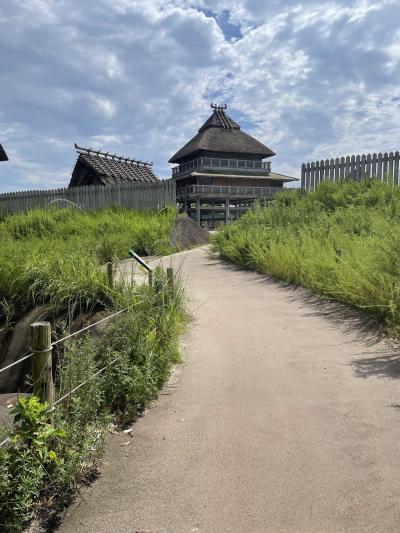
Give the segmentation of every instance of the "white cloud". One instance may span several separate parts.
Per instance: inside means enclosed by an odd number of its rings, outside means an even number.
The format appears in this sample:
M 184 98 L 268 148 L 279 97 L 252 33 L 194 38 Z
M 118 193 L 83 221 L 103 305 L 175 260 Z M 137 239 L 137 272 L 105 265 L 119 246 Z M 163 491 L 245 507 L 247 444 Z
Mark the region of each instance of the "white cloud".
M 210 100 L 227 101 L 231 114 L 250 132 L 277 152 L 273 160 L 273 168 L 298 175 L 302 161 L 356 152 L 398 149 L 400 34 L 397 22 L 400 12 L 398 0 L 283 0 L 100 0 L 94 3 L 48 0 L 10 0 L 5 7 L 0 6 L 0 140 L 11 157 L 11 162 L 0 164 L 1 185 L 6 190 L 35 186 L 39 176 L 41 187 L 68 182 L 75 159 L 73 141 L 154 161 L 156 170 L 164 177 L 169 176 L 167 158 L 195 133 L 207 116 Z M 229 32 L 236 28 L 236 37 L 231 40 Z
M 95 111 L 98 111 L 105 116 L 104 117 L 109 119 L 113 117 L 116 112 L 116 106 L 110 99 L 106 98 L 96 95 L 90 94 L 89 98 L 93 107 Z

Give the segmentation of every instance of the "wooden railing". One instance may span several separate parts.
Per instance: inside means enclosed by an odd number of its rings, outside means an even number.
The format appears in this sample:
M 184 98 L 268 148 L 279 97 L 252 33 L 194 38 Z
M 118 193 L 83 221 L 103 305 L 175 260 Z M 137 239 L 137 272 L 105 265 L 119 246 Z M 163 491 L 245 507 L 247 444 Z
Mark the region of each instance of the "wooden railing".
M 284 189 L 281 187 L 258 187 L 236 186 L 226 186 L 204 185 L 192 185 L 177 189 L 177 197 L 195 195 L 213 195 L 229 197 L 230 196 L 242 196 L 258 198 L 271 198 Z
M 266 162 L 250 160 L 219 158 L 208 158 L 202 157 L 172 168 L 172 175 L 175 176 L 178 174 L 203 167 L 210 168 L 238 169 L 249 170 L 253 170 L 258 169 L 268 173 L 271 171 L 271 162 Z

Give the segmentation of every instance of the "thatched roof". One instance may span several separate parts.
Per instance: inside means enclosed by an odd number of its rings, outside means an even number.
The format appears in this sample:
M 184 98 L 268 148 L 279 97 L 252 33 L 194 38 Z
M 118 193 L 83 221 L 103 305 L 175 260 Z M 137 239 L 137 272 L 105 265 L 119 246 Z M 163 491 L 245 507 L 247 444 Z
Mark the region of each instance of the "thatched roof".
M 7 161 L 8 159 L 8 157 L 4 149 L 0 143 L 0 161 Z
M 75 147 L 79 155 L 73 171 L 69 187 L 85 185 L 112 185 L 117 183 L 138 182 L 156 182 L 158 179 L 153 172 L 151 163 L 107 153 L 90 149 L 82 148 L 75 144 Z
M 276 154 L 272 150 L 251 136 L 242 131 L 239 125 L 235 122 L 225 113 L 226 105 L 222 106 L 218 106 L 211 104 L 213 110 L 212 114 L 199 130 L 197 134 L 177 152 L 170 158 L 169 163 L 178 163 L 183 159 L 192 154 L 197 155 L 200 151 L 255 155 L 261 158 L 269 157 Z

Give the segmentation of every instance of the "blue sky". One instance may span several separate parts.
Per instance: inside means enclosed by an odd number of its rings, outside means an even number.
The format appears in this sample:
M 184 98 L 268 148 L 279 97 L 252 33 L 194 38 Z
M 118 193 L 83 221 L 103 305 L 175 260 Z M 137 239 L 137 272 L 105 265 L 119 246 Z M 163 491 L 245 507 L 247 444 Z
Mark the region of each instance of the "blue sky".
M 0 191 L 53 188 L 67 186 L 76 157 L 73 142 L 154 162 L 156 173 L 161 177 L 170 177 L 168 158 L 195 134 L 210 112 L 209 104 L 212 99 L 228 104 L 228 113 L 248 131 L 278 153 L 272 160 L 273 170 L 297 176 L 302 162 L 351 154 L 400 149 L 400 0 L 335 0 L 327 2 L 308 0 L 101 0 L 92 3 L 75 0 L 3 0 L 0 4 L 0 139 L 10 158 L 10 162 L 0 164 Z

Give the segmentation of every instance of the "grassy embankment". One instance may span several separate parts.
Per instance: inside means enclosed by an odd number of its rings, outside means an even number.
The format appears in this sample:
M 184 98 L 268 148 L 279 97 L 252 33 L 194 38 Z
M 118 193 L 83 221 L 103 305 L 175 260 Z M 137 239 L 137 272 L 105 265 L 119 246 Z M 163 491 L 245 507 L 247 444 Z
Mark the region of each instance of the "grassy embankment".
M 227 226 L 213 237 L 213 245 L 222 257 L 240 266 L 273 276 L 291 283 L 310 288 L 322 296 L 349 304 L 377 318 L 391 334 L 398 335 L 400 320 L 400 189 L 395 185 L 372 180 L 364 183 L 349 181 L 338 183 L 327 182 L 321 183 L 317 191 L 304 194 L 294 190 L 281 193 L 270 206 L 250 211 L 238 221 Z
M 65 317 L 64 329 L 68 332 L 68 319 L 82 312 L 104 309 L 111 311 L 133 305 L 132 309 L 115 319 L 99 343 L 88 336 L 59 345 L 56 381 L 57 396 L 61 396 L 116 358 L 118 362 L 80 389 L 56 410 L 54 424 L 50 425 L 44 411 L 46 407 L 34 400 L 21 400 L 14 410 L 21 427 L 13 434 L 10 445 L 0 449 L 0 530 L 7 532 L 19 532 L 39 507 L 55 511 L 67 503 L 79 481 L 86 479 L 93 473 L 105 428 L 111 423 L 132 420 L 156 394 L 168 375 L 171 365 L 179 360 L 178 339 L 186 321 L 181 290 L 159 296 L 148 286 L 139 287 L 121 282 L 109 288 L 102 264 L 111 257 L 126 257 L 131 246 L 140 254 L 164 254 L 170 252 L 169 233 L 176 216 L 174 209 L 158 213 L 145 213 L 108 209 L 85 213 L 68 210 L 34 211 L 26 215 L 9 216 L 0 221 L 0 292 L 3 327 L 12 327 L 13 321 L 27 310 L 39 304 L 49 306 L 57 317 L 61 314 Z

